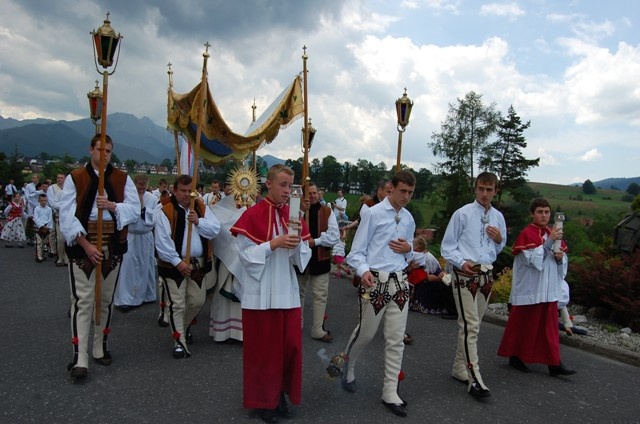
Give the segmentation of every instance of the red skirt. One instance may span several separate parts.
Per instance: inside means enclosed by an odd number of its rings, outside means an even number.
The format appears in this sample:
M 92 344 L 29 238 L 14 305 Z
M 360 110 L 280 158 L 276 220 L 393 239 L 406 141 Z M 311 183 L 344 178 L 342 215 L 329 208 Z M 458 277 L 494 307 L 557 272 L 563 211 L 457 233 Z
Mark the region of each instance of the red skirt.
M 428 275 L 424 268 L 416 268 L 409 272 L 407 279 L 408 279 L 409 283 L 413 284 L 414 286 L 419 284 L 427 280 Z
M 539 363 L 549 365 L 560 365 L 560 351 L 557 302 L 552 302 L 532 305 L 511 306 L 508 320 L 497 354 L 504 357 L 516 356 L 526 363 Z
M 273 409 L 277 407 L 279 402 L 281 393 L 286 393 L 293 404 L 299 405 L 301 400 L 302 372 L 302 347 L 301 308 L 287 309 L 256 310 L 242 309 L 243 335 L 243 407 L 250 409 Z

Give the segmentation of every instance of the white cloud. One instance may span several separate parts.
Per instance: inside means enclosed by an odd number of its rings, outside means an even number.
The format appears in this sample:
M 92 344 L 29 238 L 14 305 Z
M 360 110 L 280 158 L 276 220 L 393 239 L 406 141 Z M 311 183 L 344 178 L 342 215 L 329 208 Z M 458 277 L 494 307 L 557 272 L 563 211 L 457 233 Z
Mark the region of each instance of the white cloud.
M 539 148 L 537 152 L 538 155 L 540 159 L 540 163 L 541 165 L 550 166 L 556 166 L 560 164 L 558 160 L 551 154 L 547 152 L 544 148 Z
M 481 15 L 493 15 L 502 17 L 506 17 L 510 20 L 514 20 L 520 17 L 525 15 L 525 11 L 516 3 L 492 3 L 488 4 L 481 5 L 480 12 Z
M 584 162 L 592 162 L 598 160 L 602 158 L 602 154 L 599 152 L 597 148 L 595 148 L 586 152 L 581 156 L 577 159 Z

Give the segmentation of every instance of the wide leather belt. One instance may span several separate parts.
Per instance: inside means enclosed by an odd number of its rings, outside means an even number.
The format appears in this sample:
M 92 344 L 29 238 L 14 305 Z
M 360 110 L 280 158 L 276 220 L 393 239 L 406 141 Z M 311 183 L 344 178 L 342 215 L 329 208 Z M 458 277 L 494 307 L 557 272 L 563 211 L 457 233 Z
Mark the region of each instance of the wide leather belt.
M 389 278 L 399 280 L 404 276 L 406 277 L 406 273 L 404 271 L 402 272 L 397 272 L 399 273 L 393 272 L 388 273 Z M 370 271 L 374 277 L 378 278 L 380 273 L 378 272 L 380 271 L 371 270 Z

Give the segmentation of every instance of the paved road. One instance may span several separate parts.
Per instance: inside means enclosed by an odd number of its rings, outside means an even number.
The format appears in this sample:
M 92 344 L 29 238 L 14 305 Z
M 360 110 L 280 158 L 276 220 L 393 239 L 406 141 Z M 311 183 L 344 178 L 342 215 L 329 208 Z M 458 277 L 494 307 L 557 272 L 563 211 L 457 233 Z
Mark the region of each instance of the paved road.
M 51 261 L 36 265 L 31 249 L 6 249 L 0 246 L 0 264 L 3 271 L 0 315 L 2 347 L 0 357 L 0 423 L 29 422 L 55 424 L 77 422 L 106 423 L 257 423 L 262 422 L 242 408 L 241 367 L 241 345 L 214 343 L 208 336 L 209 303 L 204 309 L 194 330 L 193 356 L 185 360 L 172 359 L 169 330 L 157 327 L 155 305 L 145 305 L 126 314 L 116 312 L 110 344 L 114 360 L 110 368 L 91 364 L 87 380 L 81 384 L 71 383 L 65 366 L 72 357 L 67 312 L 69 302 L 66 269 L 54 267 Z M 379 334 L 359 361 L 357 372 L 357 394 L 343 392 L 339 380 L 327 380 L 325 356 L 331 356 L 342 349 L 355 323 L 356 301 L 354 290 L 346 280 L 332 280 L 329 304 L 329 327 L 336 338 L 332 344 L 325 344 L 311 339 L 305 330 L 303 402 L 291 423 L 382 423 L 390 422 L 419 423 L 432 422 L 455 423 L 614 423 L 639 422 L 640 368 L 562 345 L 563 361 L 580 372 L 569 378 L 550 378 L 544 366 L 532 366 L 534 373 L 523 374 L 511 369 L 495 354 L 503 329 L 497 325 L 484 322 L 479 343 L 483 376 L 492 391 L 492 397 L 481 402 L 466 394 L 465 386 L 449 377 L 456 336 L 456 323 L 436 317 L 410 312 L 407 330 L 417 341 L 406 348 L 403 368 L 407 376 L 401 387 L 402 396 L 409 402 L 407 418 L 394 417 L 380 402 L 382 375 L 382 339 Z M 310 308 L 305 309 L 308 322 Z

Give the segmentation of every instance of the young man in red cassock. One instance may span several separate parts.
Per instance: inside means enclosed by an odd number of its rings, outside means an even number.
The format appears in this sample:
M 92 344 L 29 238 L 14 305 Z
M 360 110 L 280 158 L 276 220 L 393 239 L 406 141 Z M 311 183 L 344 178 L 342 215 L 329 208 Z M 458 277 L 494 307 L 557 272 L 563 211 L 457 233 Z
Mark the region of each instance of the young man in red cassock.
M 547 227 L 552 213 L 548 200 L 539 198 L 532 201 L 530 208 L 532 222 L 520 234 L 516 240 L 512 251 L 514 255 L 513 280 L 510 301 L 511 306 L 508 322 L 498 352 L 499 356 L 508 357 L 510 366 L 522 372 L 531 372 L 525 363 L 540 363 L 548 365 L 550 376 L 573 375 L 576 371 L 565 368 L 560 360 L 558 313 L 557 303 L 559 298 L 567 259 L 566 254 L 567 247 L 562 238 L 562 229 L 555 226 Z
M 302 378 L 302 322 L 299 290 L 294 265 L 303 270 L 312 256 L 308 241 L 311 237 L 305 220 L 290 223 L 297 229 L 296 234 L 288 234 L 289 220 L 289 200 L 294 174 L 290 167 L 275 164 L 268 172 L 266 184 L 269 193 L 264 199 L 245 211 L 230 230 L 236 238 L 235 246 L 242 264 L 241 276 L 234 285 L 234 294 L 241 300 L 243 329 L 243 407 L 256 409 L 264 422 L 275 423 L 279 417 L 289 418 L 293 415 L 286 402 L 285 394 L 293 404 L 300 405 Z

